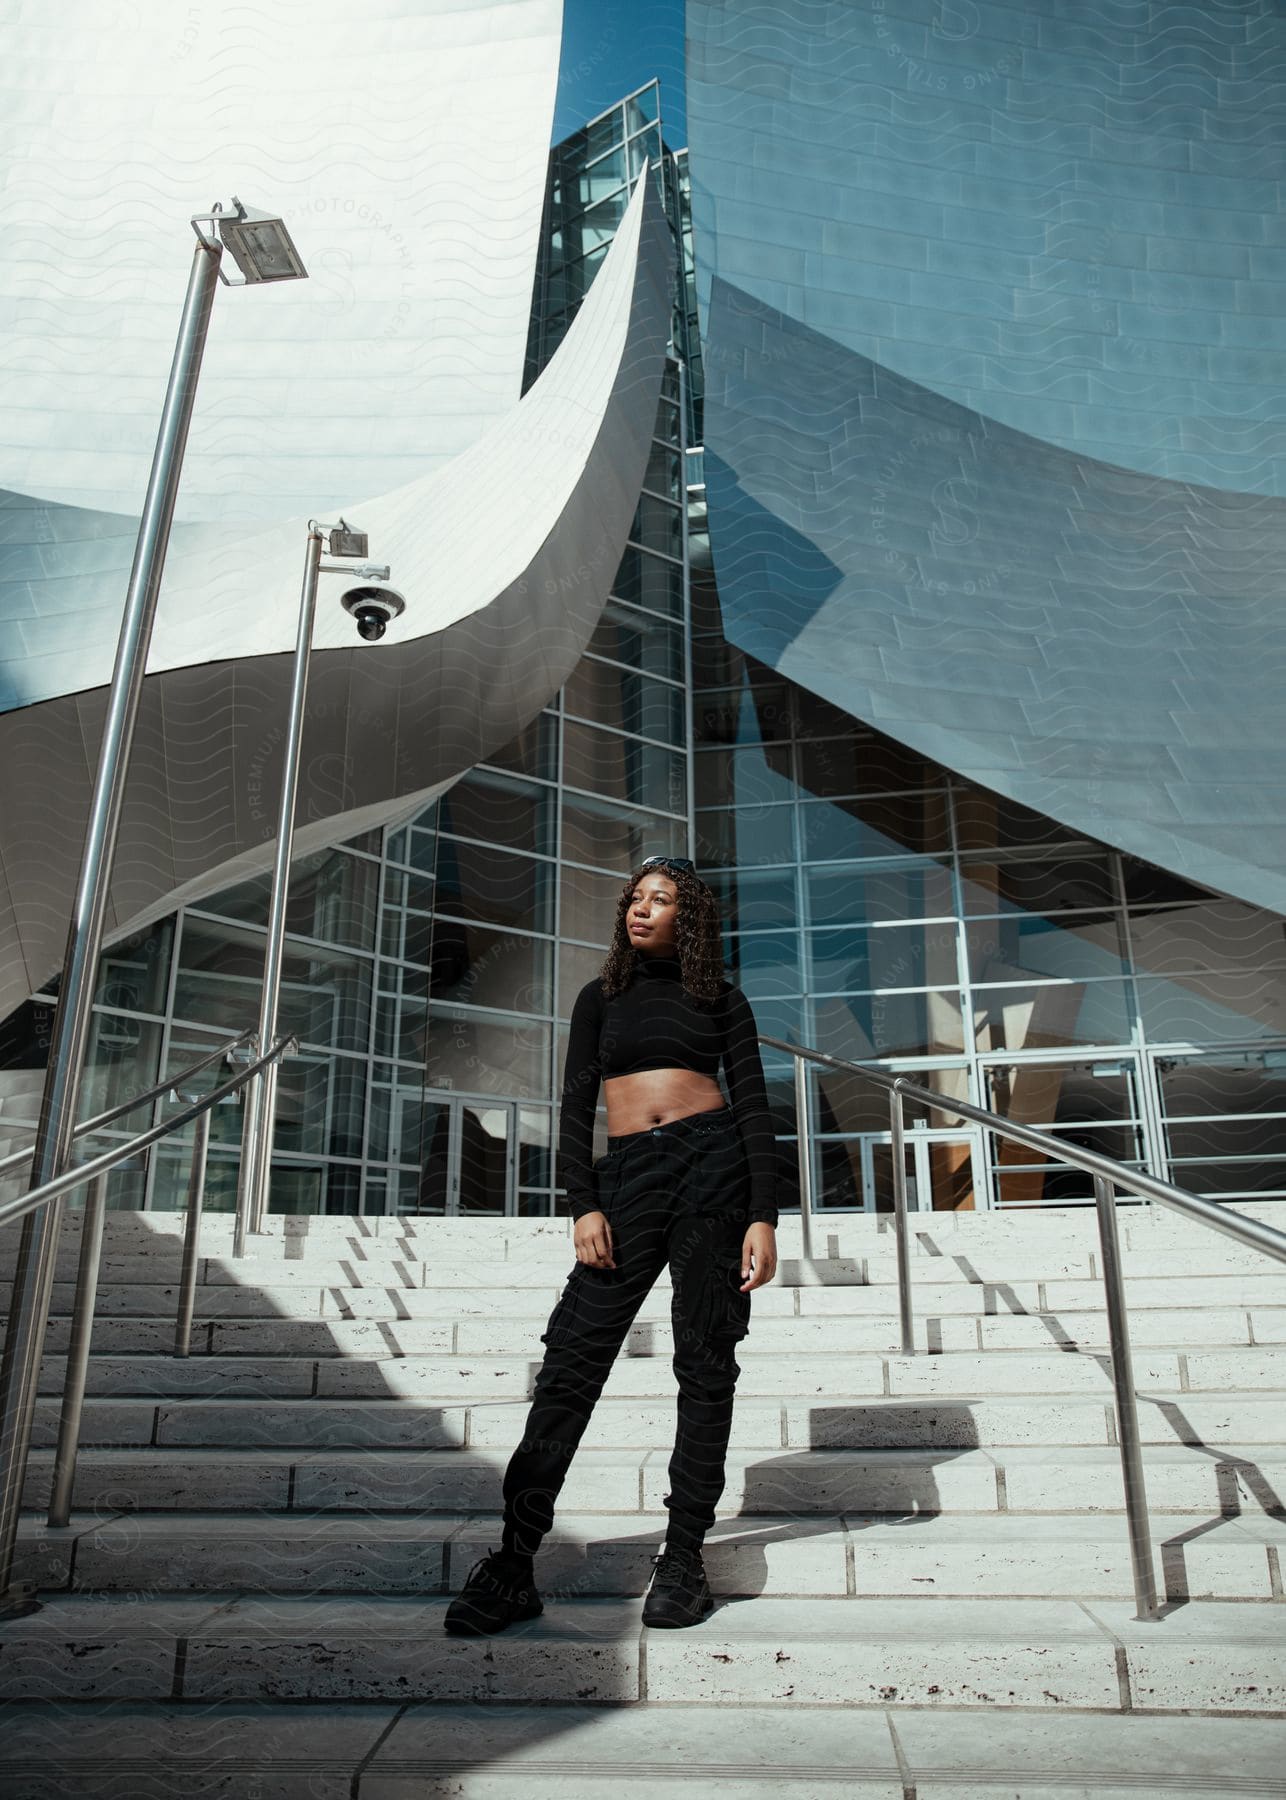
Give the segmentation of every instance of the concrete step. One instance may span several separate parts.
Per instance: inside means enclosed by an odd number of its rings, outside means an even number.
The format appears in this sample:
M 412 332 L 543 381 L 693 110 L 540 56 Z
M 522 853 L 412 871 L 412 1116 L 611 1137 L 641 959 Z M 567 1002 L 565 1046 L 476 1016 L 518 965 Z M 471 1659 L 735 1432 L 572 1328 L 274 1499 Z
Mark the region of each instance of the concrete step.
M 62 1705 L 92 1699 L 416 1701 L 580 1702 L 586 1708 L 639 1702 L 850 1709 L 931 1707 L 1194 1711 L 1263 1716 L 1286 1709 L 1286 1645 L 1278 1606 L 1194 1601 L 1157 1622 L 1139 1623 L 1127 1601 L 811 1598 L 723 1600 L 698 1628 L 663 1633 L 640 1627 L 641 1601 L 580 1597 L 552 1600 L 540 1617 L 495 1638 L 454 1639 L 441 1630 L 447 1598 L 267 1596 L 234 1599 L 53 1595 L 35 1615 L 0 1624 L 0 1649 L 11 1699 L 54 1699 Z
M 290 1248 L 236 1259 L 213 1254 L 205 1243 L 198 1261 L 198 1281 L 223 1285 L 380 1285 L 395 1288 L 446 1287 L 450 1288 L 538 1286 L 560 1281 L 576 1261 L 570 1242 L 538 1255 L 521 1254 L 506 1258 L 485 1252 L 459 1262 L 423 1255 L 423 1244 L 392 1246 L 363 1242 L 292 1254 Z M 990 1249 L 974 1245 L 965 1253 L 915 1256 L 912 1260 L 913 1281 L 938 1285 L 1027 1284 L 1034 1280 L 1101 1283 L 1101 1263 L 1096 1251 L 1065 1253 L 1039 1246 Z M 1188 1279 L 1211 1276 L 1274 1280 L 1279 1294 L 1286 1292 L 1286 1267 L 1259 1253 L 1239 1250 L 1226 1254 L 1199 1244 L 1190 1249 L 1126 1250 L 1122 1266 L 1128 1280 Z M 895 1284 L 897 1264 L 893 1250 L 806 1261 L 779 1245 L 779 1282 L 786 1286 Z M 167 1240 L 130 1249 L 106 1245 L 100 1267 L 101 1283 L 175 1283 L 181 1269 L 178 1243 Z M 77 1272 L 77 1251 L 66 1245 L 55 1260 L 55 1280 L 74 1283 Z
M 176 1770 L 191 1800 L 236 1800 L 261 1793 L 277 1800 L 431 1800 L 599 1800 L 623 1787 L 634 1800 L 664 1800 L 683 1792 L 741 1799 L 761 1791 L 780 1800 L 817 1800 L 820 1794 L 855 1795 L 864 1800 L 1086 1800 L 1121 1800 L 1140 1793 L 1208 1800 L 1268 1800 L 1281 1795 L 1286 1721 L 1246 1714 L 1234 1718 L 1051 1710 L 942 1707 L 925 1710 L 747 1705 L 733 1709 L 697 1703 L 589 1707 L 578 1701 L 514 1707 L 442 1702 L 428 1704 L 224 1701 L 187 1707 L 152 1701 L 79 1706 L 72 1723 L 58 1706 L 11 1702 L 6 1709 L 0 1783 L 21 1800 L 99 1799 L 172 1800 Z
M 78 1515 L 62 1530 L 24 1519 L 20 1534 L 19 1579 L 37 1579 L 42 1589 L 92 1592 L 457 1593 L 475 1560 L 500 1543 L 500 1517 L 437 1514 L 426 1518 L 124 1513 L 113 1516 Z M 1126 1531 L 1121 1518 L 1080 1515 L 971 1517 L 820 1514 L 806 1519 L 747 1515 L 719 1522 L 706 1540 L 705 1565 L 714 1592 L 723 1595 L 911 1596 L 1129 1598 L 1133 1591 Z M 1167 1517 L 1156 1533 L 1154 1564 L 1158 1590 L 1171 1599 L 1280 1600 L 1280 1552 L 1286 1541 L 1286 1521 L 1195 1514 Z M 564 1511 L 541 1549 L 536 1570 L 545 1600 L 584 1595 L 626 1597 L 644 1594 L 651 1574 L 650 1558 L 664 1541 L 664 1522 L 645 1514 L 590 1515 Z
M 220 1279 L 197 1284 L 195 1298 L 197 1318 L 313 1317 L 440 1318 L 531 1316 L 552 1307 L 569 1269 L 546 1269 L 542 1278 L 507 1284 L 453 1286 L 382 1278 L 350 1266 L 336 1280 L 308 1277 L 296 1281 L 287 1269 L 245 1287 Z M 1015 1282 L 917 1280 L 912 1290 L 916 1317 L 1021 1315 L 1047 1311 L 1102 1312 L 1105 1302 L 1102 1281 L 1038 1280 Z M 783 1273 L 753 1296 L 756 1310 L 776 1316 L 894 1315 L 899 1307 L 894 1282 L 865 1285 L 844 1265 L 812 1265 L 790 1283 Z M 1130 1310 L 1286 1311 L 1286 1278 L 1261 1273 L 1203 1276 L 1140 1278 L 1126 1282 Z M 113 1280 L 105 1273 L 97 1292 L 96 1315 L 174 1318 L 179 1301 L 175 1279 Z M 671 1287 L 668 1271 L 662 1270 L 639 1315 L 662 1317 L 669 1311 Z M 53 1286 L 51 1316 L 69 1316 L 75 1296 L 73 1282 L 64 1279 Z M 0 1287 L 0 1318 L 8 1307 L 8 1287 Z
M 73 1497 L 79 1510 L 115 1513 L 123 1510 L 459 1512 L 498 1511 L 503 1473 L 521 1428 L 521 1419 L 493 1420 L 494 1442 L 461 1447 L 388 1449 L 165 1446 L 81 1449 Z M 932 1420 L 942 1439 L 925 1448 L 907 1448 L 899 1425 L 872 1432 L 895 1445 L 841 1448 L 796 1438 L 796 1448 L 736 1445 L 729 1449 L 721 1514 L 846 1512 L 934 1513 L 1119 1512 L 1123 1505 L 1119 1452 L 1109 1442 L 979 1448 L 969 1420 Z M 1286 1450 L 1277 1445 L 1178 1445 L 1171 1438 L 1145 1448 L 1149 1506 L 1153 1512 L 1286 1513 Z M 674 1423 L 662 1448 L 603 1444 L 594 1437 L 597 1413 L 569 1471 L 559 1507 L 585 1512 L 662 1513 Z M 23 1505 L 34 1510 L 47 1504 L 52 1463 L 50 1450 L 31 1452 Z
M 487 1356 L 481 1354 L 305 1357 L 203 1354 L 180 1359 L 167 1354 L 91 1356 L 85 1391 L 95 1395 L 167 1397 L 183 1395 L 342 1398 L 445 1397 L 472 1402 L 529 1397 L 542 1352 L 538 1343 L 529 1355 Z M 1047 1353 L 967 1353 L 906 1357 L 826 1351 L 785 1353 L 747 1341 L 738 1347 L 740 1397 L 778 1395 L 975 1398 L 1008 1396 L 1111 1395 L 1112 1389 L 1106 1356 L 1051 1348 Z M 1219 1394 L 1228 1400 L 1286 1388 L 1286 1350 L 1267 1347 L 1237 1351 L 1196 1351 L 1186 1354 L 1141 1348 L 1133 1358 L 1139 1391 L 1160 1399 Z M 670 1384 L 668 1348 L 658 1343 L 651 1349 L 617 1357 L 604 1388 L 605 1395 L 653 1398 Z M 45 1356 L 41 1366 L 40 1393 L 63 1392 L 66 1357 Z M 639 1343 L 655 1342 L 646 1327 Z M 384 1333 L 386 1347 L 394 1332 L 392 1325 Z
M 498 1317 L 375 1317 L 361 1319 L 279 1317 L 227 1321 L 197 1317 L 190 1340 L 190 1354 L 346 1356 L 498 1353 L 540 1357 L 549 1308 Z M 1030 1316 L 921 1315 L 915 1322 L 917 1346 L 922 1353 L 1031 1352 L 1107 1346 L 1105 1314 L 1065 1312 Z M 1250 1346 L 1286 1345 L 1286 1309 L 1209 1309 L 1140 1309 L 1130 1318 L 1133 1345 L 1186 1353 L 1197 1347 L 1243 1351 Z M 796 1315 L 765 1309 L 759 1292 L 753 1300 L 754 1328 L 743 1353 L 811 1352 L 896 1354 L 900 1351 L 900 1323 L 895 1315 Z M 173 1318 L 110 1315 L 96 1318 L 91 1347 L 95 1355 L 171 1353 L 176 1332 Z M 624 1347 L 624 1354 L 671 1353 L 673 1340 L 668 1305 L 636 1320 Z M 51 1318 L 44 1345 L 50 1354 L 67 1352 L 72 1322 L 63 1316 Z
M 424 1396 L 367 1398 L 204 1396 L 198 1391 L 187 1397 L 91 1397 L 84 1403 L 82 1445 L 245 1446 L 395 1448 L 439 1447 L 517 1442 L 529 1409 L 527 1399 Z M 731 1442 L 747 1447 L 931 1447 L 1102 1445 L 1115 1441 L 1112 1403 L 1082 1395 L 1030 1398 L 900 1398 L 880 1395 L 843 1403 L 796 1395 L 757 1398 L 742 1395 L 734 1411 Z M 1145 1442 L 1231 1444 L 1283 1446 L 1282 1405 L 1278 1395 L 1203 1395 L 1145 1396 L 1139 1422 Z M 675 1418 L 674 1394 L 636 1398 L 616 1391 L 601 1397 L 590 1424 L 591 1441 L 644 1448 L 662 1447 L 672 1441 Z M 50 1396 L 37 1402 L 33 1441 L 46 1447 L 56 1441 L 60 1402 Z

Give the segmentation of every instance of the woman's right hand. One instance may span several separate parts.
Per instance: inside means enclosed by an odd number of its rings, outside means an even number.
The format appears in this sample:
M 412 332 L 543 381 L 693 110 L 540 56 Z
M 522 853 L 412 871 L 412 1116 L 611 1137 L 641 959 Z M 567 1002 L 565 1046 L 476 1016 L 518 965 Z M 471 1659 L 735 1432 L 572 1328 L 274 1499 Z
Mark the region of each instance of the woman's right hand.
M 611 1227 L 604 1213 L 600 1209 L 585 1214 L 576 1221 L 574 1228 L 574 1244 L 577 1261 L 592 1267 L 615 1269 L 616 1265 L 613 1256 Z

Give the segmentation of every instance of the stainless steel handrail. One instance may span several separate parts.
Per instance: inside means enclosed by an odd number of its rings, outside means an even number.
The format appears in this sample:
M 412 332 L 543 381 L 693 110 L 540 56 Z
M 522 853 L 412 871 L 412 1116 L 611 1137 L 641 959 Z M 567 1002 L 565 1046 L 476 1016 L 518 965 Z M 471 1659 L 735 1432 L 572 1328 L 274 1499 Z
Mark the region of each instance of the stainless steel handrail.
M 190 1101 L 179 1113 L 28 1192 L 0 1205 L 0 1226 L 20 1220 L 85 1182 L 94 1183 L 84 1225 L 73 1318 L 72 1347 L 68 1357 L 49 1517 L 50 1525 L 65 1525 L 68 1521 L 82 1414 L 102 1230 L 103 1180 L 109 1171 L 155 1143 L 197 1121 L 188 1208 L 199 1217 L 203 1191 L 209 1112 L 298 1045 L 293 1034 L 285 1034 L 236 1074 L 201 1098 Z M 30 1612 L 38 1605 L 26 1588 L 15 1588 L 12 1578 L 18 1516 L 27 1470 L 30 1434 L 9 1436 L 0 1449 L 0 1500 L 5 1518 L 13 1521 L 0 1544 L 0 1613 Z M 39 1347 L 23 1362 L 21 1403 L 29 1416 L 34 1407 L 41 1361 Z M 185 1281 L 180 1294 L 180 1319 L 185 1303 L 186 1283 L 195 1273 L 195 1241 L 189 1219 L 193 1250 L 190 1260 L 185 1253 Z M 23 1321 L 29 1336 L 43 1337 L 43 1322 Z M 162 1085 L 161 1093 L 174 1087 L 173 1076 Z M 8 1328 L 12 1333 L 20 1322 L 11 1316 Z M 244 1036 L 218 1053 L 225 1056 Z M 85 1233 L 90 1234 L 90 1249 L 86 1250 Z M 215 1058 L 210 1056 L 200 1066 L 207 1067 Z
M 147 1090 L 77 1124 L 73 1132 L 73 1139 L 79 1139 L 152 1102 L 190 1080 L 254 1038 L 255 1030 L 251 1026 L 238 1036 L 223 1043 L 204 1057 L 183 1070 L 168 1076 Z M 0 1159 L 0 1178 L 34 1159 L 34 1148 L 13 1152 Z M 35 1124 L 15 1126 L 11 1122 L 10 1129 L 36 1130 Z
M 759 1034 L 758 1043 L 794 1057 L 800 1168 L 801 1223 L 806 1256 L 811 1239 L 811 1129 L 801 1066 L 810 1062 L 870 1081 L 889 1092 L 902 1353 L 915 1354 L 906 1176 L 904 1102 L 908 1099 L 972 1123 L 1090 1173 L 1093 1178 L 1101 1250 L 1111 1366 L 1136 1603 L 1140 1619 L 1153 1620 L 1159 1616 L 1125 1289 L 1116 1214 L 1118 1188 L 1167 1207 L 1238 1242 L 1286 1264 L 1286 1235 L 1260 1221 L 1246 1218 L 1148 1174 L 985 1109 L 941 1095 L 904 1076 Z

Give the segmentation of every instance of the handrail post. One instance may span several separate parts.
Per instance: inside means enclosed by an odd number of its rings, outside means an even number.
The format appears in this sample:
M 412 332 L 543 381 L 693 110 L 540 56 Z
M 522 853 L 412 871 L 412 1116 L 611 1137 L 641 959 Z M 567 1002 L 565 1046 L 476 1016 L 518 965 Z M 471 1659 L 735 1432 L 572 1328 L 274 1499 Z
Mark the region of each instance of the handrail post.
M 259 1029 L 260 1051 L 275 1039 L 285 950 L 286 915 L 294 837 L 294 824 L 323 534 L 314 521 L 309 524 L 287 724 L 277 834 L 266 937 Z M 275 1063 L 249 1086 L 246 1096 L 232 1251 L 235 1260 L 246 1254 L 246 1234 L 263 1230 L 274 1135 L 276 1089 Z
M 801 1253 L 804 1260 L 812 1260 L 812 1186 L 811 1131 L 807 1084 L 807 1069 L 802 1057 L 795 1056 L 794 1060 L 794 1085 L 797 1131 L 798 1165 L 801 1226 Z
M 903 1090 L 902 1081 L 895 1080 L 890 1090 L 890 1122 L 893 1171 L 894 1205 L 901 1338 L 901 1353 L 914 1356 L 916 1348 L 912 1299 L 906 1171 L 906 1147 Z
M 104 1224 L 107 1178 L 106 1172 L 89 1183 L 84 1206 L 76 1288 L 47 1524 L 61 1528 L 69 1523 L 94 1318 Z
M 70 922 L 28 1191 L 38 1190 L 68 1169 L 121 815 L 154 618 L 222 250 L 221 243 L 200 240 L 195 250 L 128 584 Z M 62 1207 L 57 1200 L 24 1217 L 14 1271 L 10 1317 L 0 1368 L 0 1609 L 6 1608 L 16 1545 L 23 1473 L 27 1464 L 41 1355 L 47 1326 Z
M 1095 1176 L 1094 1186 L 1102 1255 L 1112 1371 L 1135 1596 L 1140 1620 L 1154 1620 L 1159 1616 L 1137 1404 L 1118 1230 L 1114 1184 L 1105 1178 Z
M 175 1357 L 186 1357 L 189 1353 L 194 1310 L 200 1227 L 204 1200 L 210 1126 L 210 1111 L 198 1115 L 194 1125 L 194 1138 L 189 1180 L 174 1352 Z

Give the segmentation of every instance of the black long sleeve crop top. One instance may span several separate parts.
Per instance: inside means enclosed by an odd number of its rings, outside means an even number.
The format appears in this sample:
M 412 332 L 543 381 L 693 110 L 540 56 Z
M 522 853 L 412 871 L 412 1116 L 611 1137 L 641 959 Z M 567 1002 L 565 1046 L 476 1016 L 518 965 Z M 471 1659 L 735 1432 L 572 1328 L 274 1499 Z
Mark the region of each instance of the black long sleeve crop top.
M 582 987 L 572 1008 L 562 1096 L 558 1153 L 560 1180 L 566 1189 L 573 1219 L 598 1208 L 592 1169 L 593 1124 L 601 1080 L 646 1069 L 678 1067 L 717 1077 L 721 1061 L 726 1074 L 729 1100 L 746 1153 L 750 1178 L 749 1221 L 777 1225 L 775 1145 L 754 1016 L 742 990 L 726 982 L 712 1011 L 698 1008 L 681 984 L 679 957 L 655 954 L 640 957 L 629 986 L 620 994 L 605 1000 L 599 977 Z

